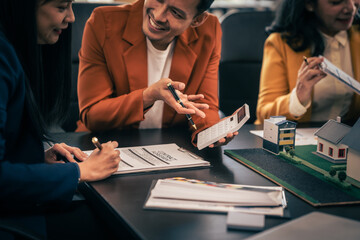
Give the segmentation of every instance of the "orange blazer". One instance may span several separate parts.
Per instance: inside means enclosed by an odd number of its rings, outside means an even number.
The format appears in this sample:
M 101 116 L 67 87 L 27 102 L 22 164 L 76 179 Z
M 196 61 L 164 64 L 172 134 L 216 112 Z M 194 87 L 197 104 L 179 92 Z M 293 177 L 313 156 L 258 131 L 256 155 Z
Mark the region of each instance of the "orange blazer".
M 138 127 L 140 122 L 144 119 L 143 92 L 147 85 L 147 50 L 145 36 L 142 31 L 142 16 L 144 0 L 140 0 L 132 4 L 127 5 L 100 7 L 94 10 L 87 22 L 84 31 L 82 46 L 79 52 L 79 66 L 78 93 L 80 113 L 80 120 L 86 127 L 79 125 L 78 131 L 88 129 L 92 131 L 98 131 L 112 129 L 120 129 L 128 127 Z M 218 70 L 221 48 L 221 28 L 218 20 L 214 15 L 210 15 L 201 26 L 194 28 L 190 27 L 178 37 L 175 46 L 169 78 L 175 81 L 183 81 L 186 85 L 185 94 L 204 94 L 205 98 L 203 102 L 209 104 L 210 108 L 204 111 L 206 115 L 205 120 L 193 115 L 193 120 L 199 129 L 193 133 L 192 140 L 199 131 L 219 121 L 218 108 Z M 191 128 L 185 115 L 178 114 L 165 103 L 163 118 L 163 128 L 181 124 L 187 124 Z
M 300 117 L 295 117 L 289 113 L 289 102 L 291 91 L 296 85 L 298 71 L 303 61 L 303 56 L 310 57 L 310 49 L 302 52 L 296 52 L 290 48 L 288 44 L 282 39 L 279 33 L 272 33 L 267 39 L 265 43 L 263 60 L 260 81 L 260 87 L 257 108 L 257 119 L 255 124 L 262 124 L 264 120 L 269 118 L 271 116 L 284 116 L 289 120 L 295 120 L 299 122 L 309 122 L 311 118 L 311 111 L 312 107 L 310 107 L 304 115 Z M 360 81 L 360 32 L 352 28 L 349 32 L 351 55 L 354 74 L 354 78 L 358 81 Z M 346 120 L 356 120 L 360 115 L 360 95 L 354 94 L 352 104 L 348 113 L 344 118 Z

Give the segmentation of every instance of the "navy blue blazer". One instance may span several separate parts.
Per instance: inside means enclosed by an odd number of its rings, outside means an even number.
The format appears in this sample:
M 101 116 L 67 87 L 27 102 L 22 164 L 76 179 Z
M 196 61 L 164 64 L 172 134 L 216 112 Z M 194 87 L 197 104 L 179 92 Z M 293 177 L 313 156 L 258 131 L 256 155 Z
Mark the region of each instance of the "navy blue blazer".
M 6 38 L 4 34 L 0 30 L 0 212 L 3 210 L 20 211 L 24 209 L 33 209 L 39 206 L 48 205 L 70 203 L 78 185 L 79 169 L 76 163 L 68 163 L 48 164 L 44 163 L 44 151 L 42 142 L 33 131 L 33 125 L 28 116 L 25 104 L 25 81 L 26 77 L 24 71 L 13 47 Z

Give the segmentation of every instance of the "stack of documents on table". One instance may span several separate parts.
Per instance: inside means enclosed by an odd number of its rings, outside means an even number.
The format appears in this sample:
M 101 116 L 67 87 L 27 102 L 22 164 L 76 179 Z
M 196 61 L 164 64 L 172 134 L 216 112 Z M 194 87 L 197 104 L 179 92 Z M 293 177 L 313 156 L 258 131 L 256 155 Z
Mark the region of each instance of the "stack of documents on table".
M 279 216 L 283 216 L 283 210 L 286 206 L 286 201 L 284 191 L 282 187 L 268 187 L 244 185 L 228 184 L 201 181 L 197 180 L 181 178 L 158 179 L 150 191 L 147 201 L 144 206 L 145 209 L 160 209 L 183 210 L 214 212 L 226 212 L 233 210 L 250 213 Z

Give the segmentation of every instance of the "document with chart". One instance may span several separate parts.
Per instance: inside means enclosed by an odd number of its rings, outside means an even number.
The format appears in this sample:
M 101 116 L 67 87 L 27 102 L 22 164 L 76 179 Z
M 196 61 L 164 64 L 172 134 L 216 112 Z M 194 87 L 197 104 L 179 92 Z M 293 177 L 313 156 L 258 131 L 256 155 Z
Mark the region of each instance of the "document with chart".
M 204 148 L 224 137 L 230 132 L 234 132 L 240 129 L 246 122 L 250 118 L 249 107 L 246 103 L 238 109 L 231 115 L 221 120 L 217 123 L 199 133 L 197 139 L 197 146 L 199 150 Z
M 320 65 L 321 68 L 324 72 L 329 74 L 333 76 L 337 79 L 349 86 L 354 91 L 358 94 L 360 94 L 360 82 L 357 81 L 346 73 L 337 67 L 324 57 L 323 56 L 319 56 L 324 58 L 324 60 Z
M 120 174 L 155 171 L 162 170 L 184 168 L 199 167 L 206 166 L 210 166 L 209 162 L 204 160 L 200 157 L 185 149 L 180 147 L 174 143 L 170 144 L 166 144 L 143 146 L 132 147 L 124 148 L 117 148 L 117 150 L 120 150 L 120 155 L 121 159 L 118 170 L 115 174 Z M 89 155 L 90 155 L 92 151 L 84 151 Z

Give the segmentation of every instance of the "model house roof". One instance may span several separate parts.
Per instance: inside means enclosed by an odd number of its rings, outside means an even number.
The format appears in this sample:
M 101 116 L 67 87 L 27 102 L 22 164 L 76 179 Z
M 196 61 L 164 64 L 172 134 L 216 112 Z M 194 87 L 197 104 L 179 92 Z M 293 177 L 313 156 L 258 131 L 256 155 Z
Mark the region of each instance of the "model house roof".
M 295 128 L 297 124 L 294 122 L 287 120 L 283 120 L 274 124 L 282 128 Z
M 347 134 L 348 134 L 351 129 L 351 127 L 331 119 L 320 128 L 314 135 L 318 136 L 318 137 L 326 140 L 334 144 L 338 144 L 345 136 Z
M 279 127 L 280 128 L 295 128 L 297 124 L 297 123 L 288 120 L 287 121 L 285 116 L 272 116 L 268 119 L 265 119 L 264 122 L 270 123 Z
M 357 121 L 346 136 L 345 136 L 341 142 L 341 143 L 346 145 L 350 148 L 355 149 L 355 150 L 360 152 L 360 117 Z
M 268 119 L 263 120 L 265 121 L 273 124 L 276 124 L 277 123 L 285 120 L 286 122 L 286 117 L 284 116 L 272 116 Z

